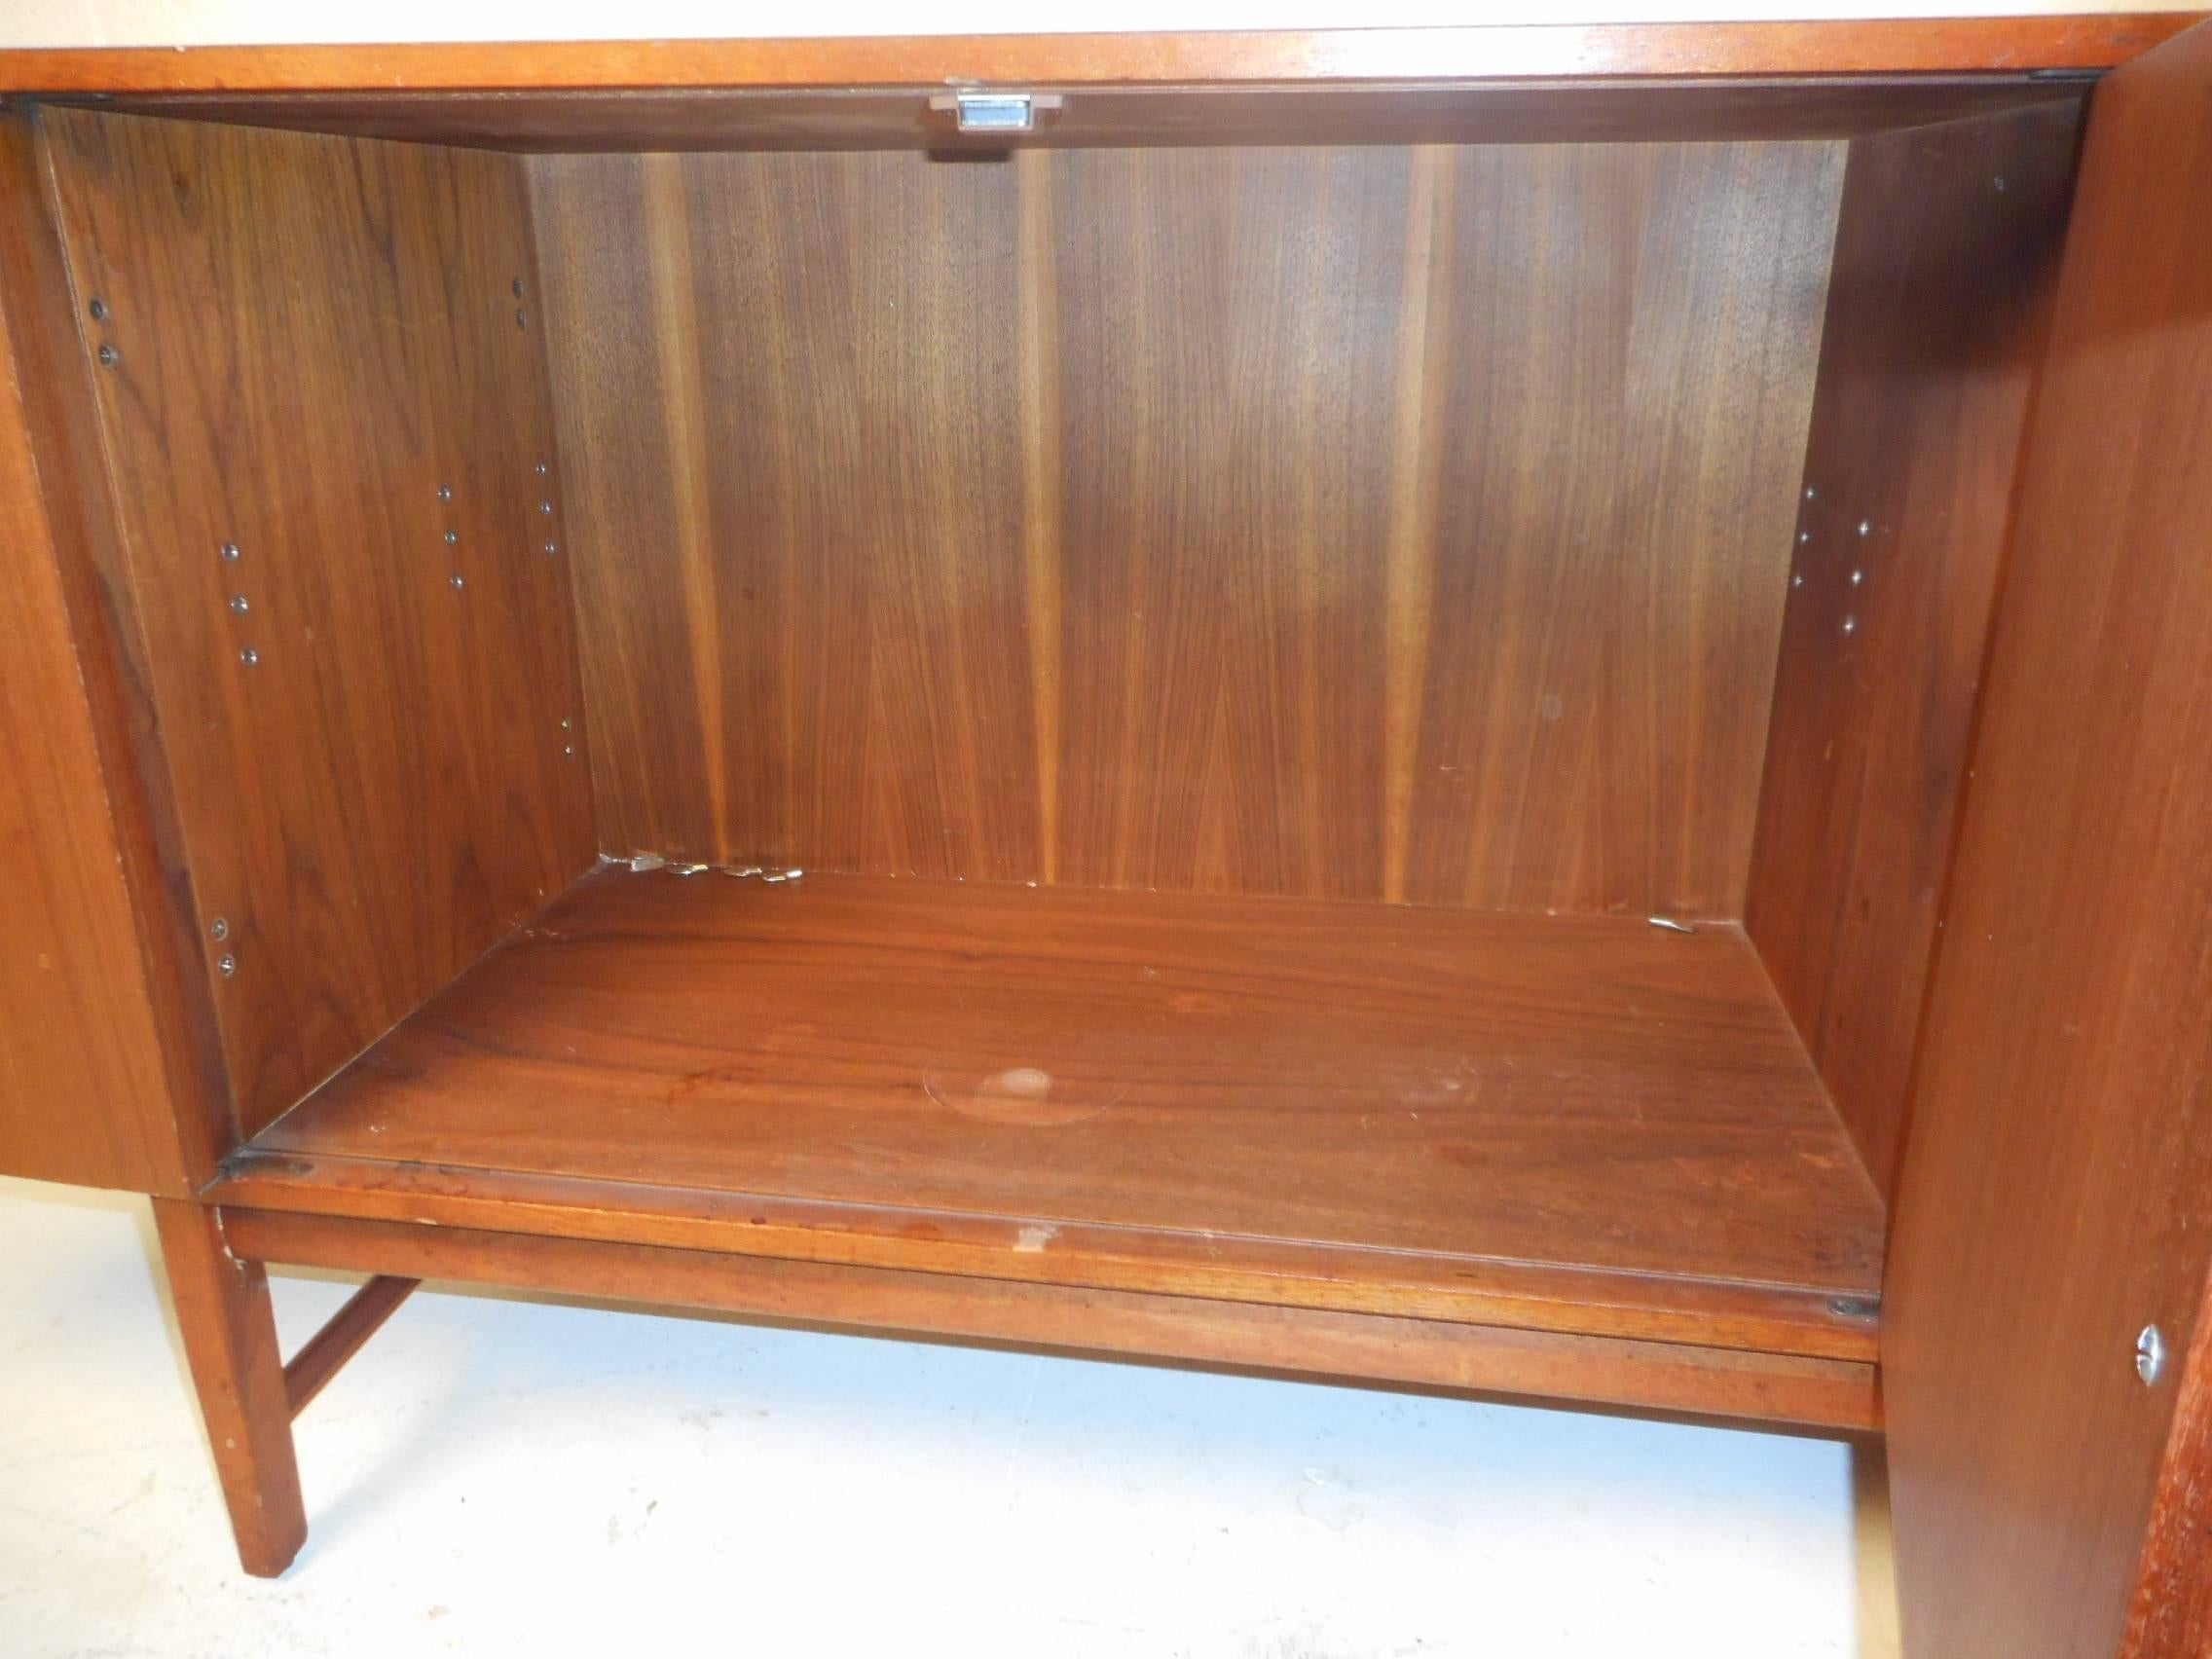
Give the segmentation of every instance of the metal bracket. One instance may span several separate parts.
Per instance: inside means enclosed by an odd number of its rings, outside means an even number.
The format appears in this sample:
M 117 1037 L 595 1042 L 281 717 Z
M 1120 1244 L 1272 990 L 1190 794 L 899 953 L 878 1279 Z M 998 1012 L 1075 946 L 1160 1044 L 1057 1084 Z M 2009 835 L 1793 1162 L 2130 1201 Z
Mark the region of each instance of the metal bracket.
M 1036 130 L 1036 118 L 1040 113 L 1060 110 L 1064 100 L 1059 94 L 978 91 L 933 96 L 930 101 L 932 111 L 954 113 L 958 131 L 966 133 L 1026 133 Z

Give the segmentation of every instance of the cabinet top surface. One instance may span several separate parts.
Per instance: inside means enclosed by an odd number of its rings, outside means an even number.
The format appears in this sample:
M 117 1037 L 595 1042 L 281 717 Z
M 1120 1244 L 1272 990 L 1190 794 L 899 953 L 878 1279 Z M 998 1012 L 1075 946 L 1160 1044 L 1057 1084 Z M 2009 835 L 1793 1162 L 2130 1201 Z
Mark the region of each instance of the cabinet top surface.
M 978 82 L 1068 86 L 1721 79 L 2102 71 L 2148 50 L 2196 21 L 2201 14 L 2183 12 L 2036 17 L 1746 22 L 1494 25 L 1309 30 L 508 43 L 81 48 L 0 51 L 0 87 L 18 92 L 172 92 L 546 89 L 917 87 Z

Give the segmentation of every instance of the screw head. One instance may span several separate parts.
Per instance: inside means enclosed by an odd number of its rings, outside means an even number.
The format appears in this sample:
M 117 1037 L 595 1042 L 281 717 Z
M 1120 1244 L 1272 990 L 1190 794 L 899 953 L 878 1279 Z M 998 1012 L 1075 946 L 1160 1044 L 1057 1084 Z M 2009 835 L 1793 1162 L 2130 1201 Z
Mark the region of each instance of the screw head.
M 512 280 L 511 289 L 514 298 L 520 299 L 524 297 L 525 291 L 525 284 L 523 278 L 517 277 Z
M 238 543 L 232 541 L 221 544 L 220 557 L 227 562 L 238 562 L 241 557 L 241 551 Z
M 1817 491 L 1815 487 L 1810 486 L 1806 486 L 1803 492 L 1803 498 L 1807 500 L 1812 500 L 1817 498 Z
M 110 314 L 110 308 L 103 298 L 95 297 L 91 300 L 88 308 L 91 317 L 96 321 L 104 321 Z
M 1873 528 L 1870 521 L 1862 520 L 1857 529 L 1857 534 L 1862 537 L 1870 536 Z
M 1855 570 L 1851 572 L 1850 579 L 1851 585 L 1856 586 L 1862 585 L 1863 578 L 1863 571 Z
M 458 544 L 458 532 L 450 529 L 443 533 L 445 543 L 450 546 Z
M 574 749 L 572 745 L 565 745 L 563 751 L 565 756 L 573 756 L 574 753 Z
M 247 646 L 240 649 L 239 653 L 239 660 L 242 665 L 250 668 L 257 665 L 260 659 L 257 649 L 251 646 Z
M 97 350 L 96 355 L 100 365 L 113 368 L 119 360 L 119 353 L 112 344 L 102 344 Z
M 226 953 L 218 959 L 216 966 L 219 973 L 222 977 L 227 977 L 234 976 L 238 966 L 237 958 L 232 954 Z
M 219 942 L 229 936 L 230 926 L 226 918 L 217 915 L 209 924 L 209 936 Z
M 1847 616 L 1842 622 L 1842 632 L 1847 636 L 1855 633 L 1857 626 L 1856 616 Z
M 227 606 L 234 614 L 242 615 L 248 613 L 250 607 L 248 597 L 241 593 L 231 595 Z
M 554 511 L 553 503 L 548 499 L 541 499 L 539 506 L 540 513 L 549 515 Z
M 548 540 L 543 545 L 543 551 L 547 556 L 557 555 L 559 549 L 557 541 Z
M 1803 577 L 1801 573 L 1791 575 L 1791 585 L 1792 589 L 1801 588 L 1803 584 Z
M 548 463 L 542 461 L 535 463 L 535 472 L 539 476 L 546 476 L 549 470 Z
M 442 502 L 450 502 L 453 498 L 452 487 L 440 484 L 436 490 L 437 498 Z
M 527 328 L 527 315 L 525 311 L 518 308 L 514 313 L 517 328 Z
M 2138 1336 L 2135 1351 L 2135 1366 L 2140 1379 L 2146 1386 L 2155 1385 L 2163 1374 L 2166 1358 L 2165 1341 L 2159 1328 L 2154 1323 L 2146 1326 Z
M 571 719 L 565 717 L 559 720 L 560 729 L 566 731 L 571 729 Z
M 463 589 L 465 585 L 464 577 L 458 572 L 449 576 L 449 585 L 456 591 Z

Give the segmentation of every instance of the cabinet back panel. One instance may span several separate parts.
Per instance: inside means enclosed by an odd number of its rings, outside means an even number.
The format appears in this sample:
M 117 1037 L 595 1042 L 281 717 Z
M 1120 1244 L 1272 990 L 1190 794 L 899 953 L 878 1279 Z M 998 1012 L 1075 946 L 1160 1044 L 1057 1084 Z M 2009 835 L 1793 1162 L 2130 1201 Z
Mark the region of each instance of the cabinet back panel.
M 1057 152 L 953 164 L 907 153 L 543 157 L 532 161 L 605 848 L 858 871 L 1634 913 L 1740 914 L 1842 162 L 1837 144 L 1748 144 Z
M 439 987 L 590 862 L 590 805 L 583 765 L 562 753 L 580 721 L 566 570 L 537 550 L 551 429 L 539 330 L 511 288 L 530 269 L 527 201 L 517 164 L 501 156 L 56 110 L 47 117 L 75 290 L 107 313 L 85 321 L 88 349 L 115 352 L 93 374 L 144 634 L 141 645 L 165 740 L 240 1128 L 249 1136 Z

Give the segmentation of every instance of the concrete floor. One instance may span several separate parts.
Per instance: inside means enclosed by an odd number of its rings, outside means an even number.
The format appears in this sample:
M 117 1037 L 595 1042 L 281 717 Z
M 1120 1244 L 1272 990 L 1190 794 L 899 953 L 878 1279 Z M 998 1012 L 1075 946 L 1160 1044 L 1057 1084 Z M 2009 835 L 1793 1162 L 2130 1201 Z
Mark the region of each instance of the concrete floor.
M 0 1180 L 0 1655 L 682 1654 L 1333 1659 L 1387 1655 L 1883 1659 L 1895 1649 L 1879 1476 L 1836 1442 L 799 1331 L 461 1291 L 418 1294 L 299 1422 L 311 1531 L 303 1557 L 274 1584 L 240 1575 L 179 1360 L 143 1201 Z M 336 1277 L 285 1274 L 275 1293 L 288 1349 L 350 1289 Z

